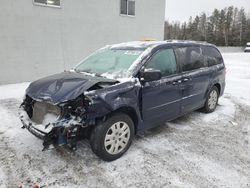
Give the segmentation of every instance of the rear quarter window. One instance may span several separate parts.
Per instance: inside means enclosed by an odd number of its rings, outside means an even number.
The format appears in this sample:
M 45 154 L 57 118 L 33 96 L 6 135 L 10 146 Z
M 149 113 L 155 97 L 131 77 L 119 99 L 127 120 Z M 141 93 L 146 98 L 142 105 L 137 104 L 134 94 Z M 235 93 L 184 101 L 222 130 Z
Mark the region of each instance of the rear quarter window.
M 209 67 L 210 66 L 221 64 L 223 63 L 223 59 L 220 53 L 216 48 L 212 47 L 211 47 L 206 46 L 202 47 L 204 58 L 205 56 L 205 60 Z

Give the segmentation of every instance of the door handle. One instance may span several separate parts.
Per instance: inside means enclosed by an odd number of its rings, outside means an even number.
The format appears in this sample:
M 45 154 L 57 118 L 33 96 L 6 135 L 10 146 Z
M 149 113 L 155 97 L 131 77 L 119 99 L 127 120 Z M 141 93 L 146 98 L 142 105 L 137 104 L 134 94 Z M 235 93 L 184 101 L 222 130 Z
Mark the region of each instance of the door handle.
M 178 83 L 182 83 L 182 80 L 178 80 Z
M 177 80 L 179 81 L 175 81 L 171 84 L 176 85 L 182 83 L 182 80 Z

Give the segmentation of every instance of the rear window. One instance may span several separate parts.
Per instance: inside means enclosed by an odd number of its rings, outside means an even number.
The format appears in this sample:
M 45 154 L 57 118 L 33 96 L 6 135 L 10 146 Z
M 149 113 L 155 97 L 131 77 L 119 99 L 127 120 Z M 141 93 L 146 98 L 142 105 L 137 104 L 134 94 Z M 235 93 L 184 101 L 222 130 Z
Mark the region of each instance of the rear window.
M 206 64 L 204 60 L 204 58 L 202 54 L 201 48 L 198 46 L 192 46 L 190 47 L 180 47 L 175 49 L 176 56 L 177 60 L 180 65 L 182 69 L 182 71 L 189 71 L 201 68 L 206 66 Z
M 202 47 L 204 56 L 205 58 L 205 60 L 209 67 L 210 66 L 217 65 L 223 63 L 223 59 L 220 53 L 216 48 L 212 47 Z

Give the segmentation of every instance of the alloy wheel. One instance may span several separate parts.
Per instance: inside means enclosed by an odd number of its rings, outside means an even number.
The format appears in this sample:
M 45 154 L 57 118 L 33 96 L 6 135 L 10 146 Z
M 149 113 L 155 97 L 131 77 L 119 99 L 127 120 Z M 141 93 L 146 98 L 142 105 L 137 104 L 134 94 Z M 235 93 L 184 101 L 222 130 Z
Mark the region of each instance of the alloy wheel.
M 118 154 L 119 153 L 123 151 L 126 147 L 129 141 L 130 137 L 130 129 L 127 123 L 123 122 L 124 121 L 121 121 L 114 123 L 108 130 L 105 136 L 104 143 L 105 148 L 108 153 L 112 155 Z
M 211 110 L 215 108 L 217 104 L 218 99 L 218 95 L 216 91 L 217 90 L 212 90 L 210 94 L 209 93 L 208 104 L 209 109 L 211 109 Z

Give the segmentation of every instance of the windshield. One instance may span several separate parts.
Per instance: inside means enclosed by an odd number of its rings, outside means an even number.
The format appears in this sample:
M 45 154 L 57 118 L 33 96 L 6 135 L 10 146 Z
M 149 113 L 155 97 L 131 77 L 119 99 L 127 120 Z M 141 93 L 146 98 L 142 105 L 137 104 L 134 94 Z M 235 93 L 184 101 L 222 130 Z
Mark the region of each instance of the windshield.
M 128 77 L 129 73 L 128 74 L 128 70 L 135 60 L 141 55 L 144 50 L 142 49 L 101 49 L 96 52 L 82 61 L 81 63 L 76 66 L 75 71 L 80 72 L 85 72 L 93 74 L 98 76 L 111 77 L 115 79 L 118 78 L 123 78 Z

